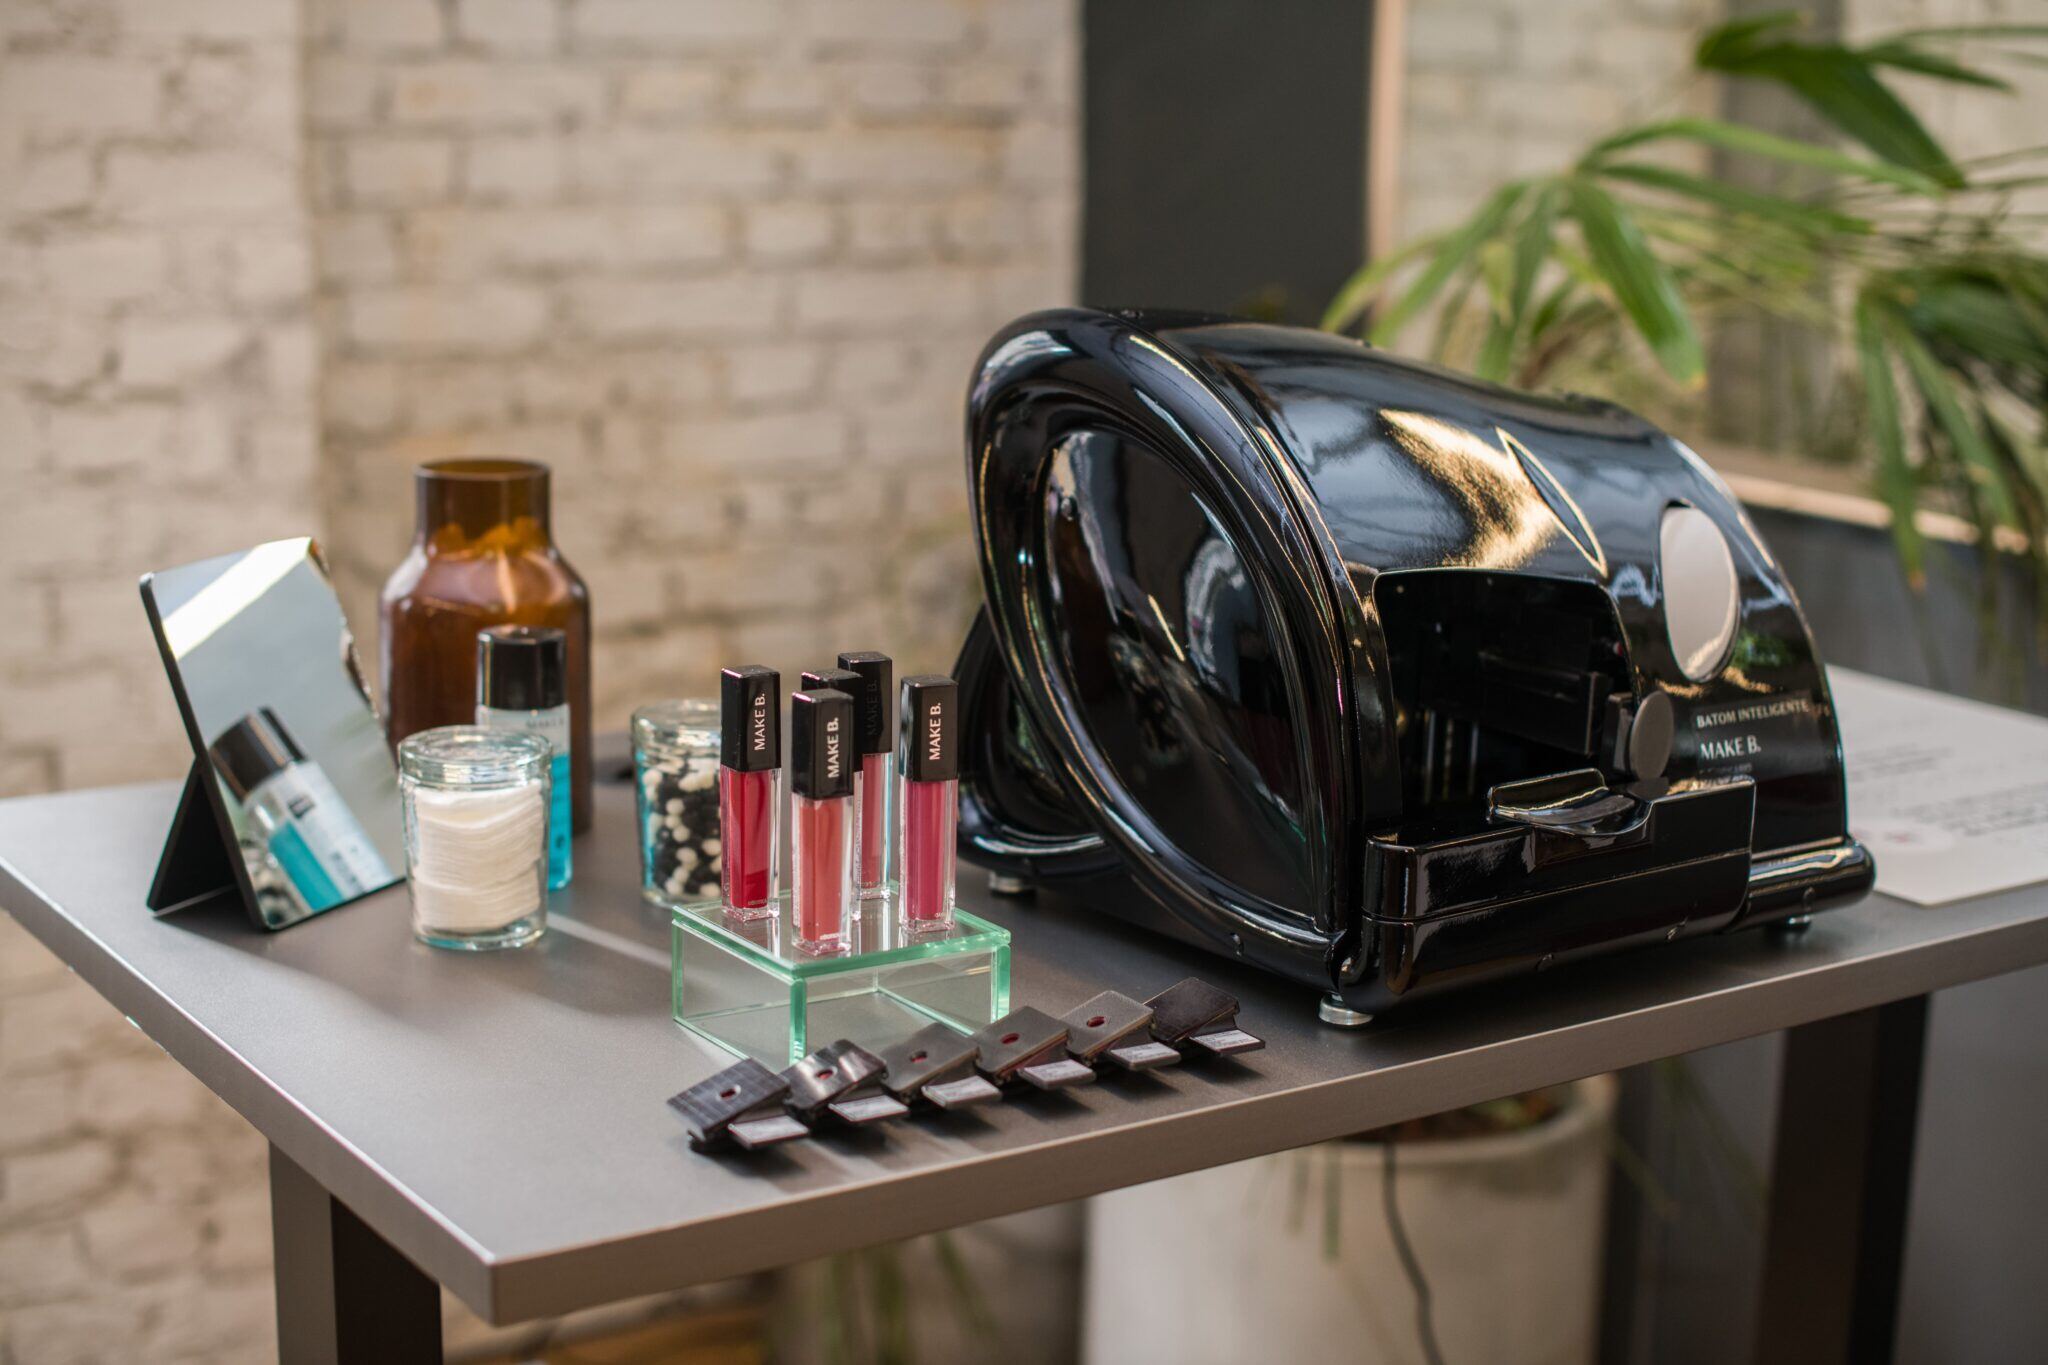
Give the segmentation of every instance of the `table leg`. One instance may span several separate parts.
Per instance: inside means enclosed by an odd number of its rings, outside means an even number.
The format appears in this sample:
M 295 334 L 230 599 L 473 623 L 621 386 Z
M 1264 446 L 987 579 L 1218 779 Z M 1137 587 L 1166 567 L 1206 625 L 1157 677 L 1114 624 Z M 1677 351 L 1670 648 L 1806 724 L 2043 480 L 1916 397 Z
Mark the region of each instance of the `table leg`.
M 1837 1362 L 1889 1362 L 1893 1356 L 1925 1037 L 1928 998 L 1920 996 L 1788 1031 L 1778 1117 L 1756 1350 L 1757 1361 L 1831 1365 Z
M 269 1154 L 280 1362 L 286 1365 L 438 1365 L 442 1360 L 439 1286 L 274 1145 Z

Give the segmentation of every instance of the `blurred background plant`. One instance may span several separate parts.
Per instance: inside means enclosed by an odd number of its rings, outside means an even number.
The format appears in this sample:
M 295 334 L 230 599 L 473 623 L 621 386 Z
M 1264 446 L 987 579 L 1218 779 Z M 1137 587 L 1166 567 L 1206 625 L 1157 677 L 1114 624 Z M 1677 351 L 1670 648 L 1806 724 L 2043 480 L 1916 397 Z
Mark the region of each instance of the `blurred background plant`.
M 1824 358 L 1816 382 L 1789 390 L 1799 454 L 1867 465 L 1875 492 L 1891 510 L 1891 536 L 1907 578 L 1921 588 L 1929 560 L 1913 513 L 1924 507 L 1966 518 L 1979 542 L 2023 555 L 2037 650 L 2048 653 L 2048 285 L 2048 257 L 2033 246 L 2040 224 L 2011 205 L 2014 191 L 2048 182 L 2048 147 L 2030 146 L 1964 162 L 1952 159 L 1892 86 L 1898 77 L 1944 82 L 1992 99 L 2011 92 L 2010 74 L 2048 65 L 2048 25 L 1972 25 L 1899 31 L 1860 45 L 1810 39 L 1803 15 L 1785 11 L 1727 22 L 1705 32 L 1694 54 L 1695 75 L 1779 86 L 1812 113 L 1814 136 L 1788 136 L 1734 121 L 1678 116 L 1641 122 L 1596 141 L 1568 168 L 1504 183 L 1465 220 L 1365 264 L 1331 301 L 1323 326 L 1413 351 L 1411 334 L 1429 325 L 1429 357 L 1520 388 L 1575 390 L 1612 398 L 1685 430 L 1703 425 L 1714 329 L 1762 318 L 1818 337 Z M 2000 575 L 1984 573 L 1978 599 L 1987 623 L 1997 609 Z M 1712 170 L 1679 164 L 1707 149 Z
M 999 1348 L 997 1329 L 980 1286 L 951 1235 L 941 1232 L 925 1239 L 883 1244 L 827 1258 L 819 1275 L 812 1320 L 826 1365 L 915 1365 L 918 1355 L 911 1268 L 905 1264 L 910 1257 L 928 1254 L 946 1291 L 939 1299 L 955 1312 L 961 1326 L 993 1351 Z
M 993 1365 L 1061 1365 L 1074 1359 L 1080 1336 L 1083 1206 L 1065 1203 L 901 1241 L 881 1244 L 790 1267 L 778 1273 L 767 1314 L 766 1356 L 778 1365 L 923 1365 L 968 1359 Z

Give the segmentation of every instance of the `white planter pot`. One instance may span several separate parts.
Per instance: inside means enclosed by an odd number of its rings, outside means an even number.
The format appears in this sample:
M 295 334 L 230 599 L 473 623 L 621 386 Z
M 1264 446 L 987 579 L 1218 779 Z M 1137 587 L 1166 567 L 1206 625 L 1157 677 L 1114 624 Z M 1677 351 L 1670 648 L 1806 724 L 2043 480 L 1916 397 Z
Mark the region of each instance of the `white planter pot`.
M 999 1349 L 994 1349 L 962 1303 L 931 1236 L 901 1242 L 893 1255 L 903 1277 L 912 1358 L 921 1365 L 987 1361 L 1011 1365 L 1072 1365 L 1077 1338 L 1082 1226 L 1080 1204 L 1061 1204 L 960 1227 L 946 1233 L 985 1309 Z M 872 1345 L 876 1336 L 870 1280 L 856 1274 L 850 1293 L 857 1303 L 835 1302 L 829 1262 L 804 1263 L 781 1272 L 770 1337 L 775 1365 L 827 1365 L 847 1359 L 864 1365 L 876 1358 L 871 1352 L 837 1352 L 830 1346 L 838 1332 L 850 1332 L 856 1340 Z M 842 1319 L 836 1326 L 826 1318 L 836 1312 Z
M 1191 1365 L 1308 1361 L 1422 1362 L 1413 1291 L 1396 1255 L 1383 1202 L 1383 1152 L 1377 1143 L 1337 1142 L 1187 1175 L 1098 1197 L 1089 1204 L 1083 1359 L 1091 1365 L 1160 1361 Z M 1579 1365 L 1594 1358 L 1614 1078 L 1603 1076 L 1574 1083 L 1559 1114 L 1540 1126 L 1506 1135 L 1401 1144 L 1396 1154 L 1395 1203 L 1433 1297 L 1436 1335 L 1448 1365 L 1506 1361 L 1524 1365 Z

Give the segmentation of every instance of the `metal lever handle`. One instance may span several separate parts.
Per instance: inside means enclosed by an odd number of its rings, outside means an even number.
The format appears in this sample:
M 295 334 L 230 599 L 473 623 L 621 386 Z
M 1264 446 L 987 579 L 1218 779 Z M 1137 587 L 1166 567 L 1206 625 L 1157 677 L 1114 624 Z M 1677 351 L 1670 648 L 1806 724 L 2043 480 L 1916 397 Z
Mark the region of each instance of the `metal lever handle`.
M 1635 842 L 1645 836 L 1651 815 L 1651 804 L 1631 794 L 1609 788 L 1598 770 L 1586 769 L 1499 784 L 1489 790 L 1489 814 L 1493 819 L 1528 825 L 1590 849 Z

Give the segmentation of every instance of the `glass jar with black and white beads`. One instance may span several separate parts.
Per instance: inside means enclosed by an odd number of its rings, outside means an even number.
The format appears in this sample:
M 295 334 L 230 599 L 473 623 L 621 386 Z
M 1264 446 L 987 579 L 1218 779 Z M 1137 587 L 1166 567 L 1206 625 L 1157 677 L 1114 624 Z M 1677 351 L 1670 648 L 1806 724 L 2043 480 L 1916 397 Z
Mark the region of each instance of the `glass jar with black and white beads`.
M 658 701 L 634 712 L 632 728 L 644 898 L 656 904 L 675 908 L 720 897 L 721 844 L 717 778 L 720 756 L 720 707 L 715 700 Z

